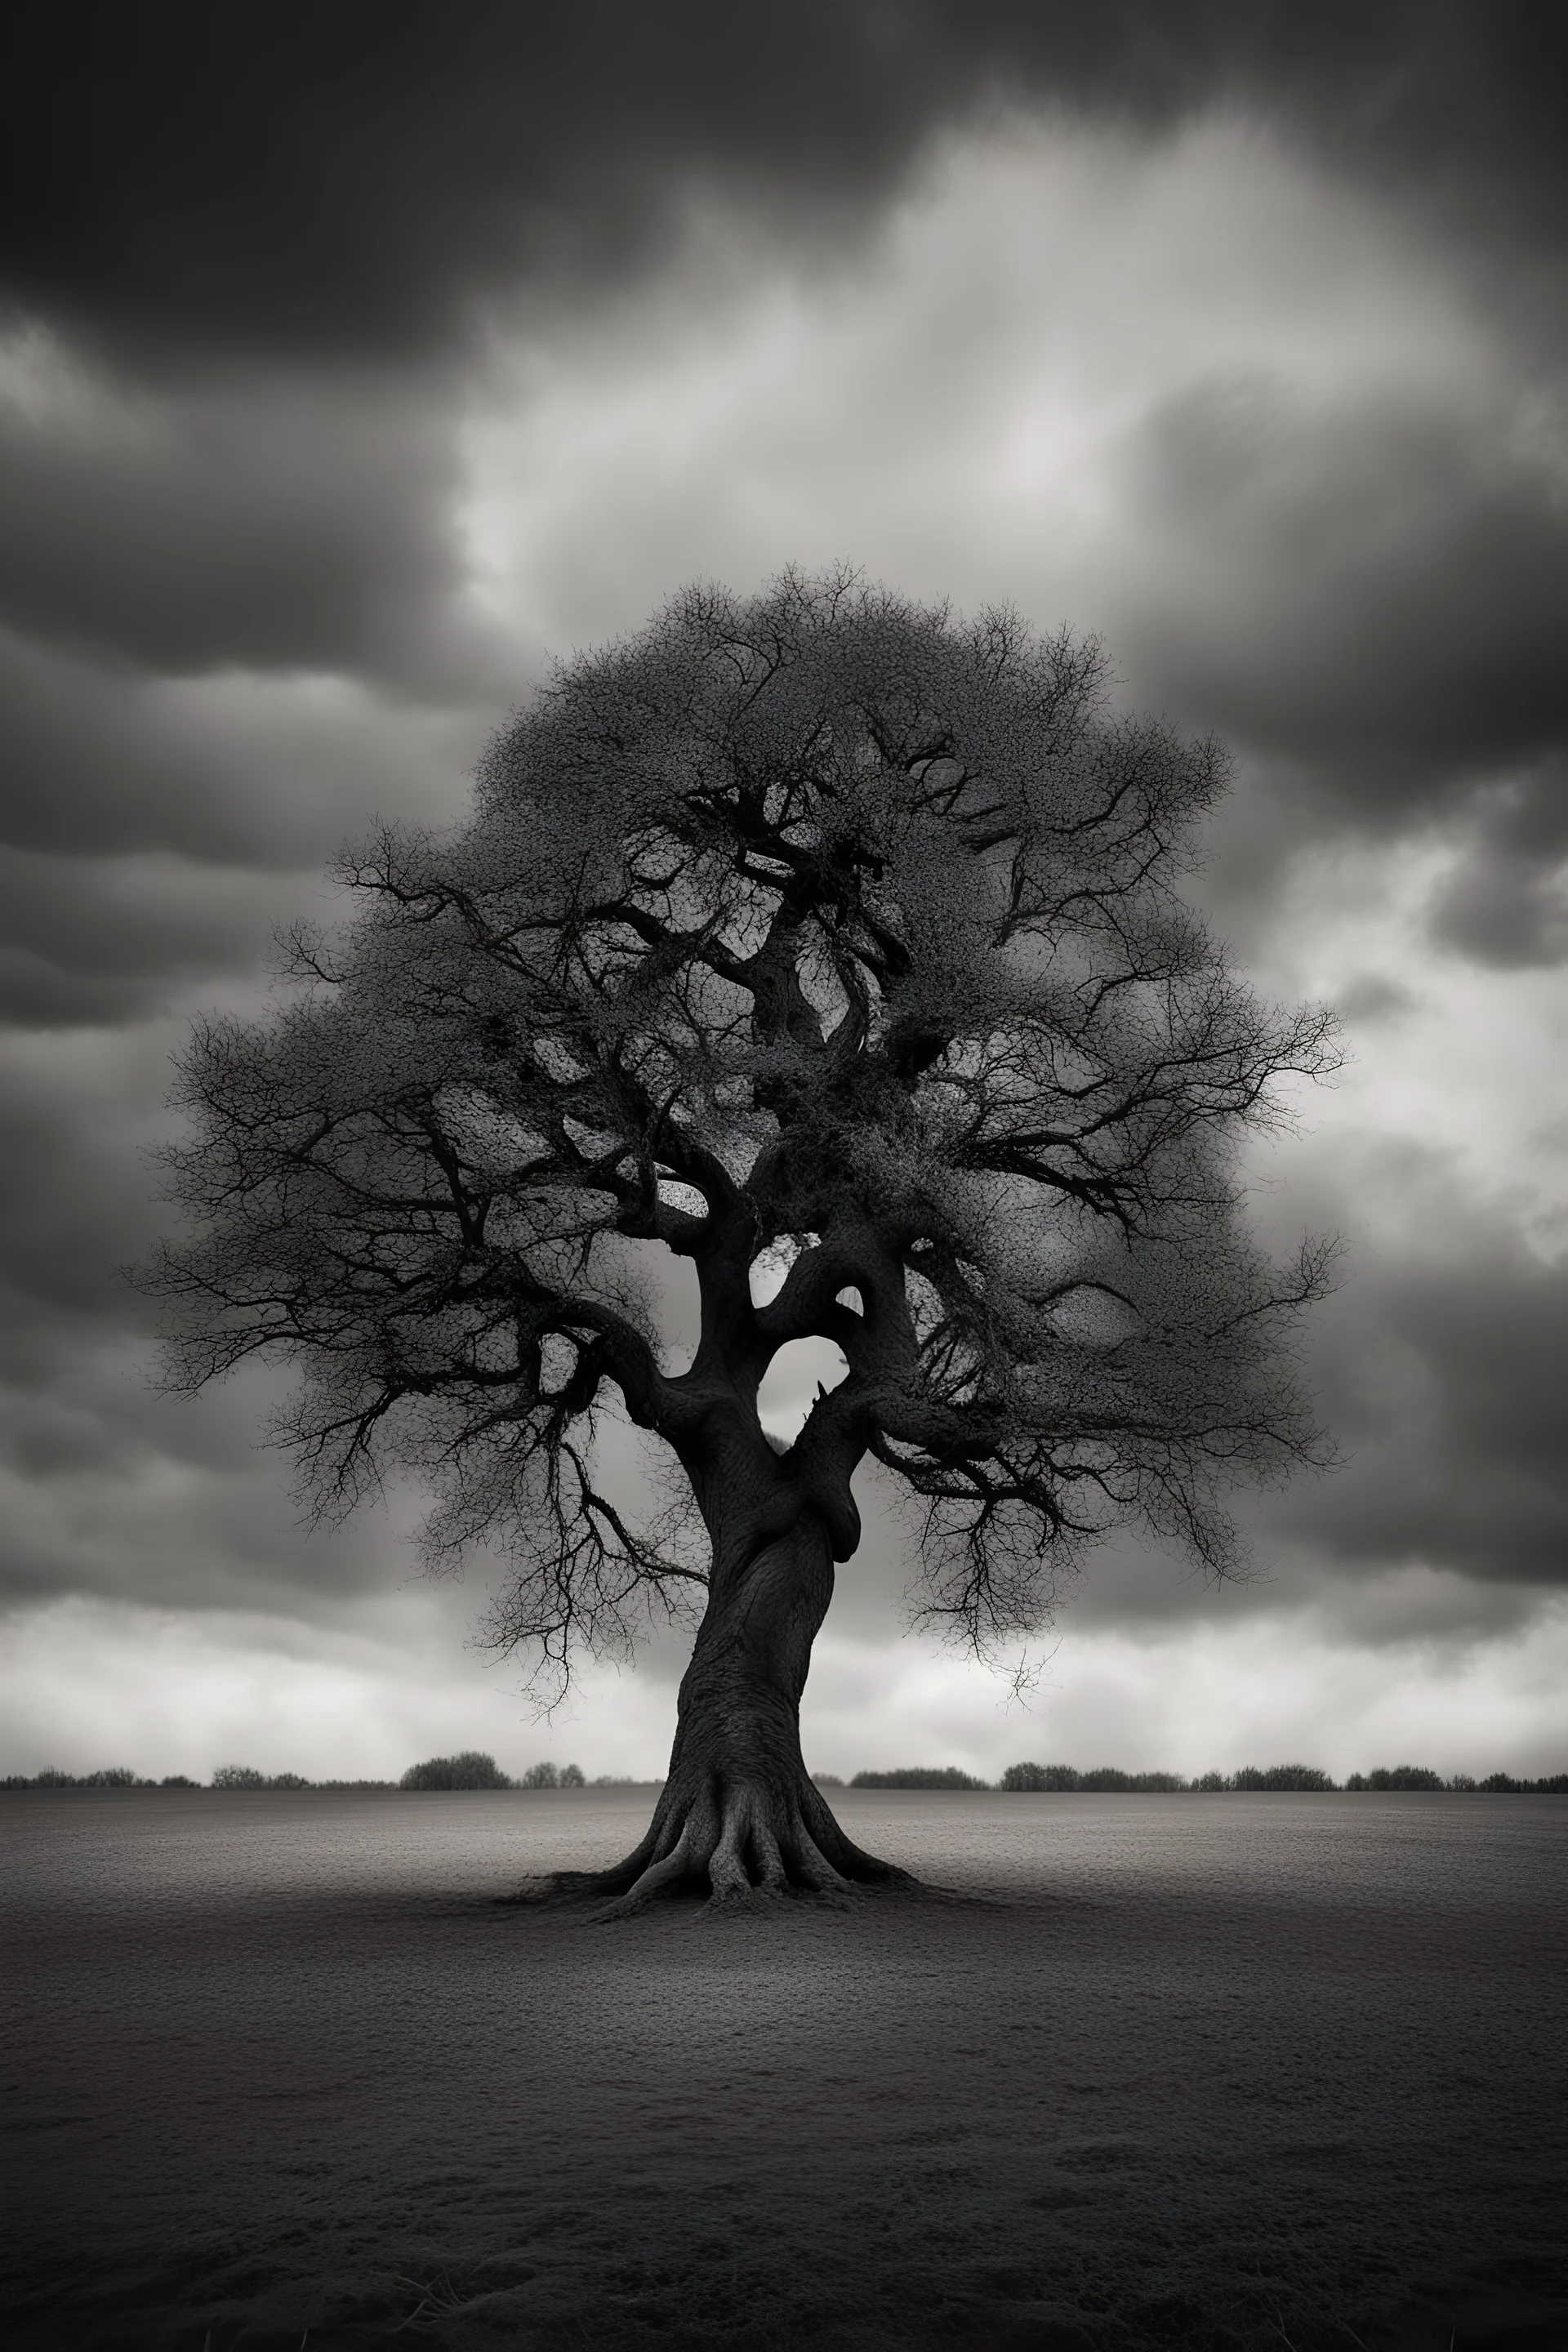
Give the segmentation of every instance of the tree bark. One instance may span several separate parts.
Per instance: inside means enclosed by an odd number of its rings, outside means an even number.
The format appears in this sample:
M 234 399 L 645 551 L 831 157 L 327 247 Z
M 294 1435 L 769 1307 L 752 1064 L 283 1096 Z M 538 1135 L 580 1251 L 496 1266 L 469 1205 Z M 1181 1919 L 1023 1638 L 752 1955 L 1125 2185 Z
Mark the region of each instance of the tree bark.
M 704 1893 L 720 1905 L 797 1890 L 826 1894 L 858 1883 L 908 1883 L 906 1874 L 865 1853 L 847 1838 L 805 1769 L 800 1746 L 798 1712 L 815 1637 L 832 1597 L 834 1567 L 828 1529 L 816 1512 L 805 1510 L 786 1532 L 754 1544 L 718 1547 L 709 1603 L 679 1693 L 677 1730 L 668 1778 L 645 1839 L 622 1863 L 604 1874 L 563 1874 L 554 1882 L 559 1890 L 612 1896 L 615 1911 L 631 1911 L 665 1894 Z

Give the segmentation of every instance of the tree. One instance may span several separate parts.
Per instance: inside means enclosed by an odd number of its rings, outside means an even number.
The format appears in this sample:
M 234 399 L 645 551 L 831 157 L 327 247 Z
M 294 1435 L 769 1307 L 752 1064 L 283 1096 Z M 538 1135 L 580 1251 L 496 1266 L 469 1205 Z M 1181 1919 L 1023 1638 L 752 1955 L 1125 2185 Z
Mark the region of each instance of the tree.
M 436 1757 L 409 1767 L 402 1776 L 398 1786 L 406 1791 L 509 1790 L 513 1784 L 488 1752 L 465 1751 L 451 1757 Z
M 715 1895 L 898 1875 L 851 1843 L 803 1767 L 796 1718 L 814 1639 L 860 1529 L 851 1475 L 870 1456 L 914 1503 L 924 1559 L 921 1612 L 987 1652 L 1042 1621 L 1063 1564 L 1112 1527 L 1137 1522 L 1223 1573 L 1234 1554 L 1224 1489 L 1313 1458 L 1317 1444 L 1288 1340 L 1326 1279 L 1322 1244 L 1276 1268 L 1246 1234 L 1236 1147 L 1279 1114 L 1278 1081 L 1331 1065 L 1327 1017 L 1261 1004 L 1178 891 L 1196 824 L 1225 787 L 1221 751 L 1111 710 L 1098 645 L 1032 635 L 1005 610 L 965 624 L 837 573 L 784 577 L 752 602 L 694 588 L 631 640 L 572 661 L 489 749 L 470 824 L 447 837 L 385 829 L 340 869 L 362 910 L 338 939 L 296 934 L 288 962 L 299 988 L 268 1020 L 200 1025 L 182 1068 L 190 1137 L 167 1155 L 174 1190 L 198 1230 L 157 1262 L 178 1382 L 190 1389 L 264 1350 L 290 1359 L 302 1378 L 281 1430 L 321 1507 L 347 1509 L 391 1463 L 414 1467 L 437 1496 L 425 1541 L 435 1564 L 489 1542 L 510 1561 L 489 1638 L 562 1678 L 580 1654 L 625 1653 L 653 1609 L 700 1612 L 667 1784 L 642 1844 L 596 1885 L 634 1904 L 685 1883 Z M 758 1386 L 777 1349 L 806 1337 L 837 1344 L 848 1370 L 781 1452 L 759 1423 Z M 595 1424 L 619 1408 L 669 1462 L 696 1518 L 639 1517 L 596 1469 Z M 686 1370 L 661 1355 L 647 1260 L 689 1259 L 700 1293 L 700 1344 Z

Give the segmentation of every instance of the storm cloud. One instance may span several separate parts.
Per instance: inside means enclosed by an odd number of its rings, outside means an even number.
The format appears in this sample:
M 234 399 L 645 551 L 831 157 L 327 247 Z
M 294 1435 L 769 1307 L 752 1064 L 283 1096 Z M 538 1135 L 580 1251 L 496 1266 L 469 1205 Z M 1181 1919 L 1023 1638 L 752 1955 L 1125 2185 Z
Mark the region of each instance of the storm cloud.
M 153 1392 L 146 1310 L 124 1276 L 164 1217 L 152 1168 L 171 1052 L 200 1005 L 262 1006 L 274 927 L 337 911 L 322 866 L 375 816 L 442 824 L 460 814 L 474 760 L 555 654 L 629 628 L 687 577 L 753 587 L 784 563 L 850 557 L 901 590 L 1101 632 L 1125 696 L 1231 744 L 1238 784 L 1194 889 L 1264 987 L 1340 1002 L 1354 1054 L 1347 1079 L 1256 1172 L 1263 1230 L 1342 1229 L 1347 1274 L 1315 1337 L 1317 1388 L 1345 1466 L 1261 1509 L 1256 1584 L 1219 1598 L 1163 1561 L 1119 1555 L 1063 1612 L 1088 1691 L 1128 1643 L 1184 1641 L 1281 1678 L 1310 1622 L 1342 1739 L 1369 1715 L 1374 1654 L 1422 1688 L 1428 1639 L 1472 1642 L 1477 1691 L 1501 1692 L 1568 1578 L 1568 1103 L 1561 1092 L 1568 933 L 1568 445 L 1562 396 L 1568 192 L 1560 110 L 1568 36 L 1532 5 L 883 5 L 377 9 L 353 4 L 236 21 L 194 5 L 35 11 L 16 46 L 0 143 L 0 1246 L 2 1590 L 39 1691 L 58 1692 L 52 1640 L 133 1678 L 153 1621 L 198 1679 L 229 1643 L 281 1659 L 364 1638 L 378 1696 L 414 1682 L 403 1506 L 338 1534 L 298 1524 L 280 1461 L 255 1449 L 266 1384 L 184 1406 Z M 822 1672 L 822 1738 L 914 1737 L 921 1717 L 986 1769 L 1017 1739 L 968 1671 L 899 1644 L 900 1538 L 879 1524 L 846 1579 Z M 454 1708 L 471 1684 L 457 1601 L 436 1601 Z M 42 1698 L 12 1761 L 51 1760 Z
M 192 0 L 140 12 L 72 0 L 34 16 L 14 47 L 0 198 L 8 230 L 4 278 L 20 303 L 138 353 L 404 357 L 461 336 L 475 300 L 527 288 L 574 302 L 659 261 L 692 188 L 722 188 L 816 237 L 837 237 L 885 205 L 936 133 L 1007 103 L 1098 116 L 1153 137 L 1216 105 L 1255 110 L 1320 148 L 1331 163 L 1433 205 L 1452 231 L 1555 253 L 1563 235 L 1564 177 L 1559 109 L 1565 37 L 1550 13 L 1515 0 L 1380 0 L 1302 10 L 1283 0 L 1111 0 L 1088 12 L 1064 0 L 916 0 L 892 10 L 869 0 L 815 0 L 735 13 L 711 0 L 649 10 L 601 0 L 563 13 L 472 0 L 387 11 L 360 0 L 323 12 L 289 0 L 245 34 Z

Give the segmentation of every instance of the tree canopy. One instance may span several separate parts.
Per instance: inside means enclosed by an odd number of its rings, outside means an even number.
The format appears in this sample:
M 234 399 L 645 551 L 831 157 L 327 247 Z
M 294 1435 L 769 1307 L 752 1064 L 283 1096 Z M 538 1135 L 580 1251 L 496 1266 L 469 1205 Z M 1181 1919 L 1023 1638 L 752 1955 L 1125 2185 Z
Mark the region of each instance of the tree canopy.
M 414 1468 L 437 1496 L 426 1540 L 436 1559 L 488 1541 L 510 1562 L 490 1635 L 564 1674 L 579 1653 L 625 1649 L 650 1607 L 679 1605 L 809 1517 L 841 1560 L 859 1534 L 850 1475 L 868 1454 L 904 1488 L 920 1516 L 923 1611 L 984 1649 L 1040 1622 L 1064 1560 L 1111 1528 L 1134 1522 L 1222 1571 L 1234 1557 L 1226 1490 L 1313 1458 L 1317 1441 L 1288 1335 L 1326 1282 L 1323 1244 L 1276 1266 L 1248 1235 L 1237 1156 L 1243 1137 L 1281 1116 L 1280 1081 L 1333 1066 L 1328 1016 L 1261 1003 L 1181 891 L 1198 826 L 1227 782 L 1220 749 L 1113 708 L 1101 648 L 1064 633 L 1040 639 L 1005 609 L 960 620 L 837 574 L 784 577 L 749 602 L 705 586 L 679 594 L 639 635 L 567 662 L 484 758 L 471 822 L 447 835 L 385 829 L 340 866 L 360 911 L 338 937 L 293 936 L 293 993 L 266 1020 L 204 1023 L 184 1064 L 179 1097 L 191 1127 L 167 1162 L 193 1232 L 159 1262 L 178 1380 L 194 1387 L 259 1350 L 288 1357 L 302 1375 L 283 1433 L 327 1508 L 351 1505 L 392 1461 Z M 670 1449 L 700 1514 L 701 1540 L 683 1544 L 614 1499 L 595 1470 L 595 1419 L 616 1392 L 631 1420 Z M 761 1436 L 757 1386 L 780 1347 L 810 1335 L 837 1343 L 849 1368 L 781 1457 Z M 662 1354 L 647 1243 L 693 1261 L 701 1290 L 702 1341 L 687 1371 Z
M 306 1376 L 286 1430 L 323 1499 L 352 1502 L 390 1458 L 424 1472 L 439 1494 L 432 1549 L 500 1537 L 515 1564 L 500 1638 L 570 1652 L 623 1641 L 649 1590 L 702 1573 L 655 1547 L 595 1485 L 592 1425 L 609 1383 L 643 1428 L 677 1439 L 689 1415 L 682 1381 L 661 1370 L 654 1303 L 627 1244 L 653 1240 L 697 1262 L 731 1346 L 761 1371 L 787 1339 L 830 1338 L 851 1367 L 792 1448 L 794 1479 L 829 1513 L 840 1558 L 855 1541 L 847 1474 L 868 1450 L 921 1501 L 930 1612 L 981 1640 L 1036 1622 L 1063 1551 L 1131 1517 L 1222 1569 L 1232 1555 L 1223 1488 L 1301 1460 L 1313 1431 L 1280 1331 L 1323 1285 L 1321 1244 L 1277 1269 L 1247 1237 L 1235 1167 L 1237 1137 L 1278 1116 L 1277 1081 L 1331 1065 L 1328 1016 L 1260 1003 L 1178 890 L 1196 827 L 1227 780 L 1218 747 L 1108 710 L 1102 651 L 1063 634 L 1040 641 L 1005 610 L 963 624 L 840 576 L 785 580 L 749 604 L 705 588 L 678 596 L 639 637 L 570 663 L 485 758 L 473 822 L 451 836 L 385 829 L 340 867 L 363 910 L 343 939 L 292 938 L 297 998 L 266 1022 L 202 1024 L 179 1085 L 194 1135 L 168 1156 L 176 1195 L 205 1231 L 161 1258 L 180 1379 L 194 1386 L 258 1350 L 282 1351 Z M 794 1256 L 783 1290 L 759 1308 L 743 1276 L 770 1250 Z

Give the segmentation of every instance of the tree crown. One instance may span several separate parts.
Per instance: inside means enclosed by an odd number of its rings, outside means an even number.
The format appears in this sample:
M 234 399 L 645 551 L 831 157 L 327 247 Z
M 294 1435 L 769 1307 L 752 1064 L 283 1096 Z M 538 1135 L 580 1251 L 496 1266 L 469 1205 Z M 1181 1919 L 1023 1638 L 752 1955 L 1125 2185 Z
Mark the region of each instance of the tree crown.
M 1134 1518 L 1223 1570 L 1232 1555 L 1224 1487 L 1313 1457 L 1317 1444 L 1285 1336 L 1326 1280 L 1323 1244 L 1276 1268 L 1247 1236 L 1236 1166 L 1238 1139 L 1279 1115 L 1279 1081 L 1333 1065 L 1328 1017 L 1260 1003 L 1178 889 L 1196 826 L 1226 782 L 1218 748 L 1110 711 L 1098 645 L 1031 634 L 1005 610 L 963 623 L 837 574 L 784 578 L 749 603 L 705 587 L 679 595 L 639 636 L 569 663 L 488 752 L 472 823 L 449 836 L 384 830 L 341 868 L 362 909 L 340 940 L 293 936 L 294 996 L 268 1022 L 203 1024 L 181 1072 L 192 1137 L 167 1155 L 174 1191 L 202 1230 L 159 1261 L 178 1380 L 192 1387 L 261 1349 L 284 1352 L 305 1375 L 283 1431 L 322 1500 L 349 1504 L 388 1458 L 413 1464 L 437 1489 L 432 1555 L 499 1540 L 513 1565 L 491 1632 L 564 1669 L 576 1647 L 623 1646 L 646 1606 L 701 1587 L 707 1560 L 662 1539 L 596 1484 L 592 1431 L 608 1387 L 686 1468 L 715 1552 L 726 1542 L 725 1494 L 820 1511 L 843 1558 L 858 1533 L 849 1475 L 868 1452 L 916 1499 L 923 1530 L 924 1609 L 982 1644 L 1038 1621 L 1061 1559 L 1113 1524 Z M 849 1369 L 781 1460 L 762 1441 L 756 1387 L 778 1347 L 808 1335 L 837 1342 Z M 659 1243 L 696 1265 L 702 1339 L 688 1372 L 663 1363 L 636 1244 Z M 759 1305 L 757 1269 L 771 1257 L 783 1286 Z

